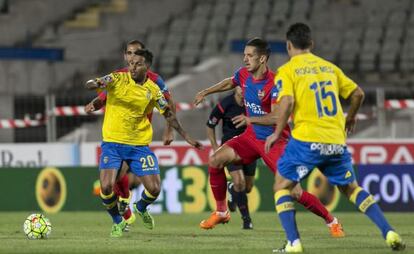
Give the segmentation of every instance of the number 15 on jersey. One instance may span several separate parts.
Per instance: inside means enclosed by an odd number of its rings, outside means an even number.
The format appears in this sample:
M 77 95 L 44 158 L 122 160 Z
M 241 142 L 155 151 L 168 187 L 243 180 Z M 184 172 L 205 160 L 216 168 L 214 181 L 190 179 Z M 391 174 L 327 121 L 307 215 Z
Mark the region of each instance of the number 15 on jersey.
M 329 91 L 329 87 L 333 86 L 331 81 L 322 81 L 320 82 L 315 82 L 310 85 L 310 89 L 313 90 L 315 97 L 317 110 L 318 112 L 318 117 L 320 118 L 324 116 L 335 116 L 337 113 L 337 100 L 334 92 L 333 91 Z M 327 106 L 330 100 L 333 109 L 329 109 L 328 106 Z

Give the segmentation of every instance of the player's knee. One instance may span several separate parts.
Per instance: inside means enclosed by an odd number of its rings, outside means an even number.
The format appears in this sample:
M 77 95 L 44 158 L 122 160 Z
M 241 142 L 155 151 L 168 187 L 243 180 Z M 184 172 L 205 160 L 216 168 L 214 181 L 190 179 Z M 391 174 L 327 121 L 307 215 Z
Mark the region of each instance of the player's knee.
M 234 184 L 233 187 L 236 192 L 241 192 L 245 190 L 246 188 L 246 182 L 244 180 L 240 180 L 238 181 L 234 181 L 233 184 Z
M 299 200 L 302 195 L 302 191 L 303 193 L 302 189 L 295 189 L 291 190 L 291 195 L 293 199 L 298 200 Z
M 349 198 L 352 194 L 359 186 L 356 182 L 352 182 L 354 183 L 351 183 L 347 185 L 337 186 L 340 191 L 346 196 Z
M 215 154 L 214 154 L 209 157 L 209 166 L 211 167 L 218 168 L 222 168 L 224 166 L 222 161 L 220 157 L 221 156 L 219 156 Z
M 158 183 L 154 183 L 150 185 L 151 186 L 146 187 L 146 189 L 152 196 L 157 197 L 159 195 L 161 188 L 160 184 Z
M 108 183 L 107 181 L 107 183 L 103 182 L 102 184 L 101 182 L 101 190 L 102 194 L 107 195 L 111 194 L 113 191 L 113 185 L 112 183 Z
M 250 183 L 246 182 L 245 189 L 246 193 L 250 193 L 252 191 L 253 187 L 253 183 Z

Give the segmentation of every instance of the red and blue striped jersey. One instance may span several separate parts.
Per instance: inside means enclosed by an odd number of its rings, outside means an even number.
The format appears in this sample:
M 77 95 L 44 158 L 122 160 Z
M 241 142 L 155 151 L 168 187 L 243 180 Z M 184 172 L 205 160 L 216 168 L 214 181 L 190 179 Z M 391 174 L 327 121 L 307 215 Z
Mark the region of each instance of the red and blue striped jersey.
M 249 71 L 244 66 L 236 71 L 232 79 L 233 85 L 241 87 L 244 99 L 246 114 L 249 117 L 259 117 L 267 114 L 271 112 L 271 105 L 277 102 L 278 92 L 277 88 L 274 85 L 274 78 L 275 74 L 271 71 L 267 70 L 262 79 L 255 79 Z M 274 126 L 266 126 L 253 124 L 247 127 L 251 128 L 257 139 L 264 140 L 274 132 Z M 287 125 L 281 137 L 288 138 L 290 134 L 290 129 Z

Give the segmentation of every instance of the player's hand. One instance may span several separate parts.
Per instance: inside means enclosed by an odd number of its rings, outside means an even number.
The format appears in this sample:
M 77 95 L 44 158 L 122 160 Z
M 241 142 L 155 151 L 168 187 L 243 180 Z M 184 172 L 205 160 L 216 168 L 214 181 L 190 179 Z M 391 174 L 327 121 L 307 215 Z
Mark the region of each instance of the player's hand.
M 266 138 L 265 147 L 265 153 L 268 153 L 275 142 L 279 137 L 274 133 L 273 134 L 269 136 Z
M 95 111 L 95 107 L 94 107 L 93 103 L 87 103 L 89 104 L 85 105 L 84 110 L 87 114 L 91 114 Z
M 185 136 L 187 137 L 185 139 L 187 143 L 196 148 L 200 150 L 202 150 L 204 148 L 202 144 L 199 141 L 195 140 L 189 136 Z
M 234 127 L 238 128 L 249 125 L 251 123 L 249 118 L 243 114 L 236 116 L 232 118 L 232 123 L 236 126 Z
M 196 106 L 203 102 L 205 98 L 205 94 L 204 90 L 199 92 L 198 92 L 194 99 L 193 104 Z
M 352 134 L 354 132 L 357 120 L 357 118 L 355 117 L 346 117 L 345 128 L 346 133 L 348 134 Z
M 167 126 L 164 131 L 162 138 L 164 146 L 165 145 L 170 145 L 174 139 L 174 134 L 173 130 L 169 127 Z

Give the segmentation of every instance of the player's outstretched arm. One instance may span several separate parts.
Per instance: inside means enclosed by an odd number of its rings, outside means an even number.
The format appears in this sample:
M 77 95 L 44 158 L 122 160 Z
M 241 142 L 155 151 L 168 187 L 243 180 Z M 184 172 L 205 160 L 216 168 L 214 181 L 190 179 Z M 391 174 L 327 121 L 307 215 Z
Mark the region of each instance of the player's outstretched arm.
M 88 80 L 85 85 L 85 88 L 89 90 L 94 90 L 100 88 L 104 88 L 105 86 L 105 85 L 102 81 L 98 79 L 93 79 L 95 80 Z
M 215 93 L 227 91 L 232 89 L 236 86 L 233 83 L 232 78 L 227 78 L 216 84 L 197 93 L 193 102 L 196 105 L 200 104 L 204 99 L 207 96 Z
M 203 148 L 202 144 L 198 141 L 193 139 L 192 137 L 188 135 L 188 133 L 184 130 L 176 117 L 175 113 L 173 112 L 168 108 L 167 108 L 163 115 L 167 121 L 186 141 L 188 143 L 192 146 L 198 149 L 202 149 Z
M 105 105 L 105 101 L 101 101 L 103 100 L 98 96 L 97 97 L 92 100 L 92 101 L 87 104 L 86 104 L 84 109 L 87 114 L 90 114 L 95 111 L 99 110 Z
M 164 146 L 165 145 L 170 145 L 173 140 L 174 140 L 174 135 L 173 128 L 167 121 L 167 125 L 165 129 L 164 130 L 162 138 Z M 169 108 L 170 108 L 175 115 L 176 112 L 176 106 L 171 96 L 169 96 L 169 98 L 167 100 Z
M 218 146 L 216 139 L 215 128 L 212 128 L 208 126 L 206 128 L 207 137 L 209 140 L 213 149 L 213 151 L 215 151 L 219 148 L 219 144 Z
M 354 131 L 356 124 L 357 119 L 356 117 L 359 110 L 363 102 L 365 95 L 363 91 L 360 87 L 357 87 L 351 94 L 349 98 L 350 98 L 350 106 L 346 119 L 345 125 L 345 129 L 347 133 L 351 133 Z

